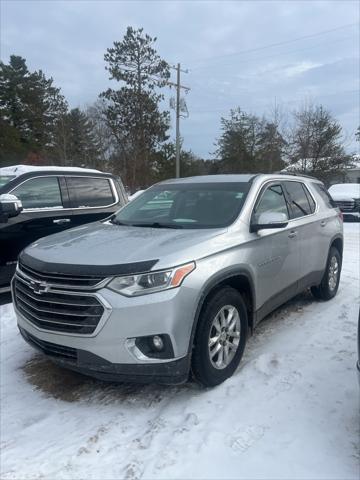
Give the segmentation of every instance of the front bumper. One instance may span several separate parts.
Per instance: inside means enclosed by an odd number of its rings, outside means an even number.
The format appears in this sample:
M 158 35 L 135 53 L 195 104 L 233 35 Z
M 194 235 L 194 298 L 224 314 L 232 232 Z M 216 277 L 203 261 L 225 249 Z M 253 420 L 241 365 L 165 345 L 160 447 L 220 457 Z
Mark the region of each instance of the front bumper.
M 190 369 L 190 354 L 180 359 L 162 363 L 138 364 L 120 364 L 112 363 L 90 352 L 83 350 L 60 346 L 46 341 L 42 341 L 31 335 L 24 328 L 19 327 L 19 331 L 26 342 L 36 349 L 44 354 L 55 363 L 60 366 L 100 380 L 114 382 L 149 383 L 174 384 L 180 384 L 187 381 Z
M 101 379 L 113 381 L 122 381 L 170 383 L 181 383 L 187 380 L 190 366 L 190 341 L 199 292 L 193 288 L 183 285 L 179 288 L 133 298 L 125 297 L 105 288 L 94 293 L 107 308 L 94 333 L 87 335 L 46 330 L 39 328 L 22 314 L 16 307 L 16 295 L 13 288 L 14 304 L 19 329 L 27 342 L 44 353 L 61 366 Z M 169 337 L 171 344 L 171 355 L 165 358 L 156 358 L 147 356 L 132 346 L 135 338 L 162 335 Z

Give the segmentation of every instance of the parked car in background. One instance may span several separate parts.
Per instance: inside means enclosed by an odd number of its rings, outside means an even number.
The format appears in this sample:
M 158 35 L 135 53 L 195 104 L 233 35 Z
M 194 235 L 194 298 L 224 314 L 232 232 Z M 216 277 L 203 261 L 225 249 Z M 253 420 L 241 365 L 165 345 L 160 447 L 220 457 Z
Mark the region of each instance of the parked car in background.
M 351 220 L 360 221 L 360 184 L 356 183 L 346 183 L 342 184 L 334 184 L 329 188 L 329 192 L 338 207 L 339 207 L 343 214 L 344 220 Z
M 11 167 L 0 168 L 0 293 L 10 289 L 10 282 L 15 270 L 18 255 L 23 248 L 41 237 L 56 233 L 69 228 L 103 219 L 111 215 L 127 202 L 127 198 L 120 180 L 112 175 L 89 169 L 66 167 L 43 167 L 18 165 Z
M 330 201 L 330 197 L 322 183 L 315 179 L 282 175 L 215 175 L 171 180 L 154 185 L 107 220 L 41 239 L 21 252 L 13 284 L 13 298 L 19 329 L 25 340 L 61 365 L 83 373 L 107 380 L 173 383 L 186 382 L 190 371 L 201 384 L 208 386 L 217 385 L 233 374 L 242 357 L 249 332 L 270 312 L 309 286 L 317 299 L 329 300 L 336 295 L 340 279 L 343 245 L 343 226 L 340 212 Z

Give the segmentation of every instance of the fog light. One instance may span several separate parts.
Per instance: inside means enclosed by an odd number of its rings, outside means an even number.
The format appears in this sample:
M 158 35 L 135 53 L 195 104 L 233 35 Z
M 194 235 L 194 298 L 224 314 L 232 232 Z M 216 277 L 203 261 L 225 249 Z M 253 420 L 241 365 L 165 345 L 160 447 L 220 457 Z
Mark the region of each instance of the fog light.
M 154 346 L 156 350 L 160 351 L 163 350 L 164 346 L 164 345 L 163 341 L 161 337 L 157 335 L 155 335 L 152 340 Z

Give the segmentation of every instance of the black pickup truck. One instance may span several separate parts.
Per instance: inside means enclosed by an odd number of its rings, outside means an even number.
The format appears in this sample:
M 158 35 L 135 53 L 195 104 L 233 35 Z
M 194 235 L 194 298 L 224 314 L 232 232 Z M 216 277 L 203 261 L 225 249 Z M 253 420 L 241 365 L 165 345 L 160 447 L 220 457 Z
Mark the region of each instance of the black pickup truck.
M 0 294 L 10 289 L 10 282 L 15 270 L 18 255 L 22 249 L 37 239 L 63 230 L 103 219 L 111 215 L 127 202 L 127 195 L 120 179 L 112 175 L 95 170 L 67 167 L 39 167 L 18 165 L 18 166 L 0 168 Z

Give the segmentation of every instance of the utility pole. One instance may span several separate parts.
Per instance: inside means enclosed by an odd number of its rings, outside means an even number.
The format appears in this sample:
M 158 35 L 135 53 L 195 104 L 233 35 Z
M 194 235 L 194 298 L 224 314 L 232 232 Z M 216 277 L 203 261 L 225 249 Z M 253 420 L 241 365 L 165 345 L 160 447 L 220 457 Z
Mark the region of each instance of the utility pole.
M 166 82 L 169 86 L 172 86 L 176 88 L 176 103 L 175 107 L 176 117 L 176 172 L 176 178 L 180 178 L 180 128 L 181 106 L 181 98 L 180 94 L 182 88 L 187 93 L 191 88 L 181 85 L 180 73 L 188 73 L 188 70 L 182 70 L 179 62 L 176 67 L 172 66 L 171 68 L 175 69 L 177 73 L 177 79 L 176 83 Z
M 180 178 L 180 63 L 178 63 L 177 66 L 177 72 L 176 105 L 176 178 Z

